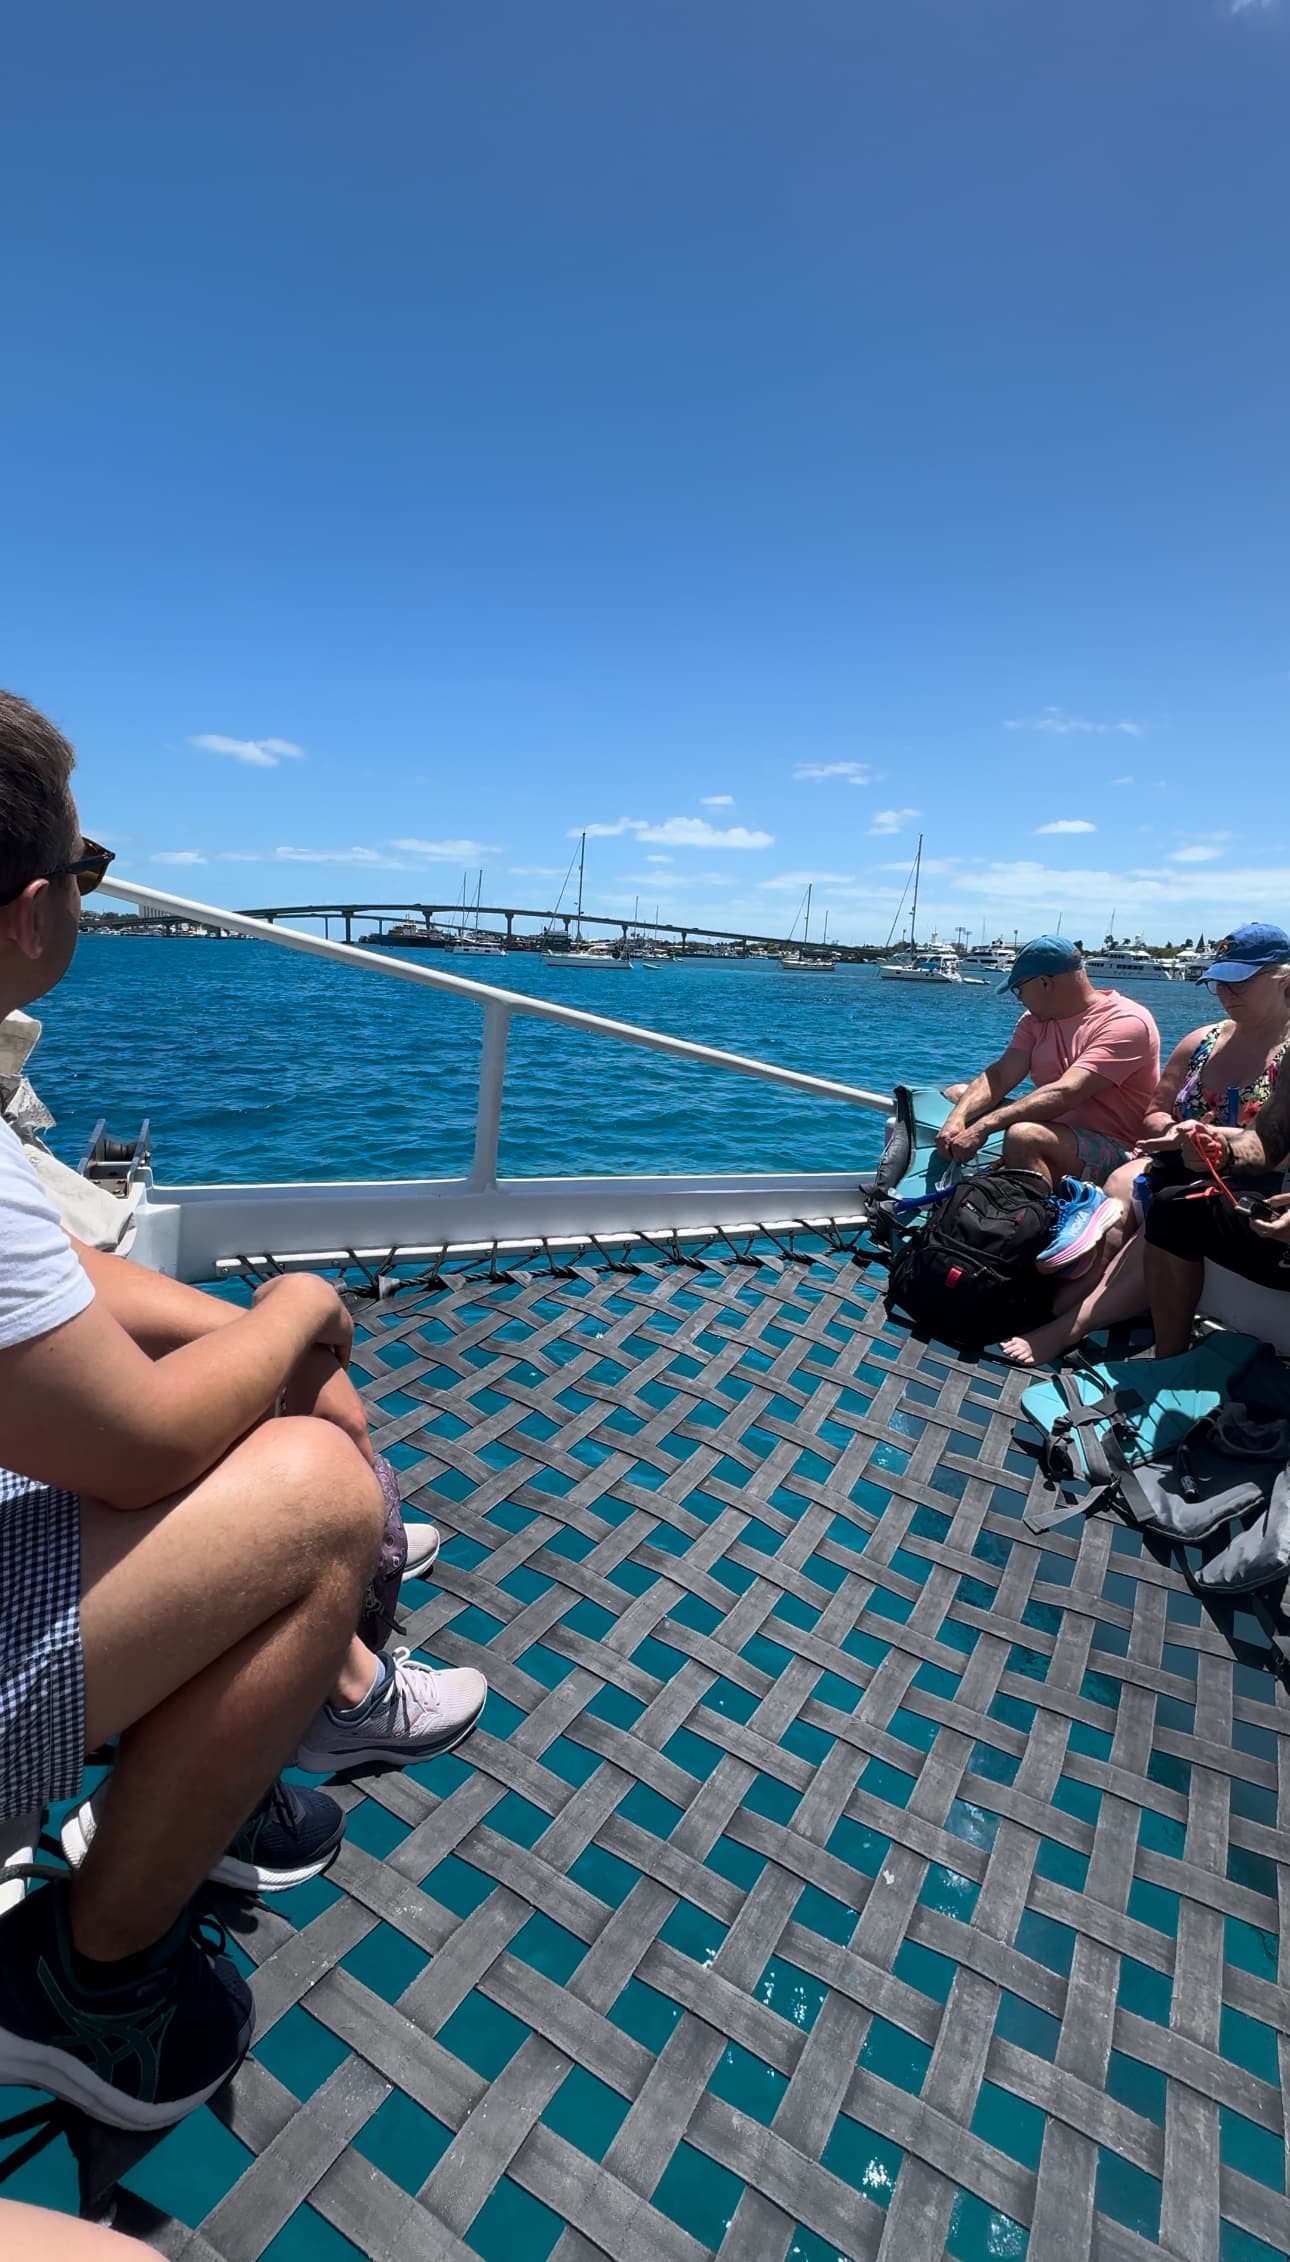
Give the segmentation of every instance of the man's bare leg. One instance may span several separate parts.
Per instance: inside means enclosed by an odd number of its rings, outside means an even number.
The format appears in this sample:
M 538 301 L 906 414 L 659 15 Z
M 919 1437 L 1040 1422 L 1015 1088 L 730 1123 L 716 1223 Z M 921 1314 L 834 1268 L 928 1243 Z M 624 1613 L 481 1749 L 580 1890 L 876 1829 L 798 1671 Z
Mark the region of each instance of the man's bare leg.
M 71 1887 L 72 1934 L 82 1955 L 107 1962 L 148 1946 L 164 1934 L 272 1780 L 333 1681 L 350 1641 L 361 1593 L 380 1541 L 380 1488 L 351 1445 L 329 1423 L 283 1420 L 252 1432 L 215 1470 L 170 1506 L 131 1514 L 82 1502 L 82 1641 L 85 1658 L 88 1744 L 121 1734 L 120 1749 L 91 1848 Z
M 1155 1335 L 1155 1358 L 1165 1358 L 1182 1353 L 1190 1347 L 1192 1330 L 1204 1283 L 1204 1262 L 1184 1259 L 1149 1243 L 1145 1247 L 1145 1284 Z
M 370 1466 L 376 1459 L 361 1398 L 330 1352 L 315 1349 L 304 1355 L 288 1383 L 285 1395 L 285 1413 L 315 1415 L 340 1427 Z M 347 1709 L 360 1705 L 372 1690 L 379 1667 L 373 1651 L 355 1634 L 334 1685 L 328 1693 L 332 1705 Z
M 1034 1122 L 1020 1122 L 1009 1127 L 1004 1136 L 1003 1165 L 1008 1168 L 1032 1170 L 1046 1176 L 1051 1186 L 1056 1187 L 1064 1175 L 1079 1176 L 1078 1148 L 1071 1132 L 1064 1125 Z

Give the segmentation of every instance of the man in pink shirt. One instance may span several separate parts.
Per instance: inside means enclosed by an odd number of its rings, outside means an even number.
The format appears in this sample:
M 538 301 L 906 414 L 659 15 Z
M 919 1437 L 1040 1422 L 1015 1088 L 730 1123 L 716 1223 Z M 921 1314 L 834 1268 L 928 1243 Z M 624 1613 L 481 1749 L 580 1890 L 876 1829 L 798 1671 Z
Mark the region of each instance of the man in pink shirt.
M 1008 1166 L 1042 1171 L 1056 1187 L 1065 1174 L 1100 1186 L 1134 1146 L 1159 1080 L 1160 1046 L 1157 1027 L 1149 1011 L 1116 992 L 1095 990 L 1077 945 L 1059 936 L 1043 935 L 1024 945 L 1003 987 L 1016 995 L 1024 1010 L 1003 1055 L 968 1083 L 946 1094 L 956 1101 L 936 1140 L 945 1158 L 962 1163 L 974 1158 L 990 1135 L 1004 1132 L 1003 1160 Z M 1027 1076 L 1034 1087 L 1015 1100 L 1008 1097 Z

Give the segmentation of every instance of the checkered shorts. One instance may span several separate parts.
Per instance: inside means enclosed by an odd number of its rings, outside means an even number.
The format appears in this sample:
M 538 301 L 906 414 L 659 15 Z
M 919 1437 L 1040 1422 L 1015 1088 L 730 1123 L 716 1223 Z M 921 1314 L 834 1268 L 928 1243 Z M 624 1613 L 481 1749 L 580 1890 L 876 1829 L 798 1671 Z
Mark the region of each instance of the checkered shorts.
M 84 1672 L 79 1625 L 80 1583 L 79 1501 L 76 1494 L 0 1469 L 0 1819 L 11 1819 L 76 1794 L 82 1774 L 85 1736 Z

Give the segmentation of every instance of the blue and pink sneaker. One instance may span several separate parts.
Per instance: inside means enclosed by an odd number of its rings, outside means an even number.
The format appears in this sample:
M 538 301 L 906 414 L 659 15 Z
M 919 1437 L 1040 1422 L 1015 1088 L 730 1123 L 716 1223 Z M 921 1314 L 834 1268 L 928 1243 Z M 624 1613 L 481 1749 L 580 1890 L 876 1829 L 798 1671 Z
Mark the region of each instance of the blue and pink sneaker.
M 1092 1185 L 1066 1176 L 1056 1190 L 1058 1218 L 1050 1241 L 1035 1259 L 1036 1271 L 1047 1274 L 1066 1270 L 1089 1256 L 1105 1234 L 1119 1220 L 1123 1205 Z

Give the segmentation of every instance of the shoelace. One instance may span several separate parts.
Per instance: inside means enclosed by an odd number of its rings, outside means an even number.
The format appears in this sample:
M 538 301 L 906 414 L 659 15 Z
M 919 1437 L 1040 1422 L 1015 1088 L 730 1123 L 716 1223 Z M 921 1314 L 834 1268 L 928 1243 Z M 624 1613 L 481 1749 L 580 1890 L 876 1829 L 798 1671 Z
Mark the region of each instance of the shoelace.
M 389 1706 L 391 1721 L 400 1729 L 412 1732 L 413 1725 L 410 1701 L 404 1669 L 408 1668 L 433 1676 L 433 1669 L 419 1665 L 408 1646 L 401 1646 L 387 1653 L 393 1668 L 390 1681 L 379 1703 L 378 1709 Z
M 189 1909 L 188 1941 L 212 1961 L 227 1954 L 228 1936 L 224 1923 L 212 1908 L 192 1902 Z M 0 1879 L 6 1882 L 19 1881 L 67 1883 L 72 1873 L 67 1866 L 43 1861 L 20 1862 L 12 1859 L 0 1865 Z
M 275 1780 L 262 1804 L 267 1817 L 281 1825 L 285 1831 L 294 1830 L 298 1817 L 297 1803 L 291 1790 L 279 1775 Z

